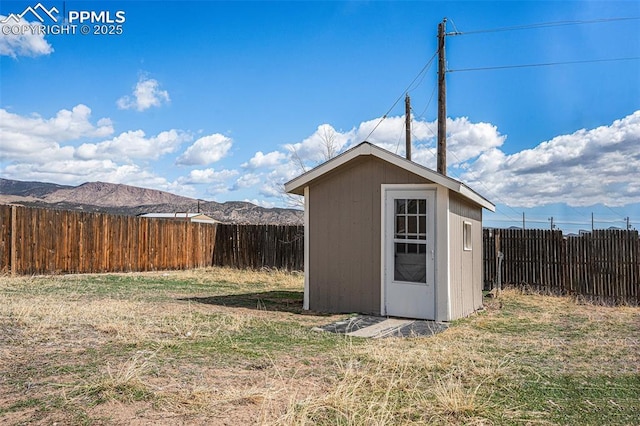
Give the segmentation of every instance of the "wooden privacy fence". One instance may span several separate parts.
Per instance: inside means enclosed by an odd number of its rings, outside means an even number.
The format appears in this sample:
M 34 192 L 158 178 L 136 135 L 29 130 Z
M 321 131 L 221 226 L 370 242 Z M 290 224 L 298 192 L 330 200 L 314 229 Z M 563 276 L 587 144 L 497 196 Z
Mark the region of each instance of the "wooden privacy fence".
M 216 230 L 216 225 L 103 214 L 20 207 L 1 205 L 0 210 L 0 272 L 19 274 L 83 273 L 183 269 L 208 266 L 212 264 Z
M 548 293 L 569 294 L 607 303 L 626 303 L 636 305 L 640 305 L 640 239 L 637 231 L 605 230 L 598 230 L 575 237 L 563 237 L 562 231 L 507 229 L 485 229 L 483 237 L 485 289 L 489 288 L 497 281 L 497 252 L 502 252 L 503 256 L 500 273 L 502 283 L 509 286 L 524 287 Z
M 304 231 L 302 226 L 256 225 L 218 225 L 125 216 L 0 205 L 0 273 L 30 274 L 82 273 L 184 269 L 215 265 L 258 269 L 263 267 L 291 270 L 304 270 Z M 501 281 L 504 285 L 525 287 L 548 293 L 570 294 L 608 303 L 640 304 L 640 239 L 637 231 L 600 230 L 577 237 L 563 237 L 562 231 L 507 229 L 484 229 L 483 240 L 485 289 L 491 288 L 497 279 L 497 252 L 503 253 L 500 272 Z
M 229 266 L 239 268 L 259 269 L 265 267 L 290 270 L 304 270 L 304 226 L 256 225 L 225 225 L 219 227 L 216 237 L 216 244 L 214 252 L 214 265 L 221 266 Z

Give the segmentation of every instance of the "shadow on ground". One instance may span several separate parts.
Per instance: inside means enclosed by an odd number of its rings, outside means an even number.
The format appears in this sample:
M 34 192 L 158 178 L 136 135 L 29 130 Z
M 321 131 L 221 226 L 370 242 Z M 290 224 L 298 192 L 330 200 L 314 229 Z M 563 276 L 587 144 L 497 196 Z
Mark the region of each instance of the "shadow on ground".
M 303 309 L 303 292 L 295 291 L 270 291 L 266 292 L 251 293 L 204 297 L 181 298 L 177 300 L 229 307 L 238 307 L 258 310 L 269 311 L 287 312 L 305 315 L 324 316 L 329 316 L 330 314 L 321 313 L 309 311 Z

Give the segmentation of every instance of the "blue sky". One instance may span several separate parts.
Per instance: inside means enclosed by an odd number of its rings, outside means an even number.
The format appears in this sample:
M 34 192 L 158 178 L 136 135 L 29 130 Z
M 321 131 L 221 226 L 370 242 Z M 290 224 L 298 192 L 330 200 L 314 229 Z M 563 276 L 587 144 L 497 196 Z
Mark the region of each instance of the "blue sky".
M 499 2 L 268 2 L 40 1 L 45 10 L 57 9 L 56 21 L 45 17 L 43 24 L 29 11 L 19 20 L 8 20 L 3 26 L 41 25 L 76 25 L 75 34 L 34 35 L 19 28 L 2 29 L 0 45 L 0 177 L 77 185 L 89 181 L 105 181 L 160 189 L 192 197 L 218 201 L 245 200 L 266 206 L 285 206 L 290 201 L 281 194 L 281 184 L 322 161 L 322 139 L 332 139 L 340 152 L 366 139 L 399 154 L 404 155 L 404 94 L 408 87 L 413 111 L 414 160 L 435 169 L 436 96 L 436 62 L 421 72 L 436 52 L 437 24 L 447 16 L 447 30 L 463 34 L 447 37 L 449 176 L 460 179 L 498 205 L 496 213 L 485 213 L 485 226 L 520 226 L 524 212 L 527 227 L 549 228 L 549 217 L 566 233 L 591 228 L 591 212 L 598 228 L 624 225 L 626 216 L 637 229 L 640 225 L 640 3 L 635 1 Z M 38 2 L 1 2 L 0 21 L 36 6 Z M 468 71 L 464 69 L 566 62 L 582 62 L 549 66 Z M 70 12 L 95 12 L 93 21 L 79 22 Z M 105 30 L 122 34 L 81 35 L 82 24 L 91 32 Z M 476 32 L 523 26 L 527 29 Z M 535 23 L 567 23 L 531 28 Z

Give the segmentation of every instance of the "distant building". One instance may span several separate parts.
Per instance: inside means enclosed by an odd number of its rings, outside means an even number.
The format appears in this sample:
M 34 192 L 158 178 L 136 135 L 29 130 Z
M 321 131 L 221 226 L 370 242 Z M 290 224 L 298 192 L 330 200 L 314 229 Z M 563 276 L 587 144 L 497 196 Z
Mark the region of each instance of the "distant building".
M 175 213 L 147 213 L 138 215 L 138 217 L 152 218 L 157 219 L 169 220 L 182 221 L 186 221 L 194 223 L 208 223 L 215 224 L 220 222 L 206 215 L 201 213 L 196 213 L 179 212 Z

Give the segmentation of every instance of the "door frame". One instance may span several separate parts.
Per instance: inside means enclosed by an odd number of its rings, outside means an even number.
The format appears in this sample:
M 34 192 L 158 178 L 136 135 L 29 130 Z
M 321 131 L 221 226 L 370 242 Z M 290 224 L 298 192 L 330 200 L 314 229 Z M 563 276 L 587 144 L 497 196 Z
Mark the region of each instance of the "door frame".
M 408 191 L 433 192 L 433 209 L 432 213 L 435 222 L 434 225 L 433 246 L 434 254 L 434 270 L 432 271 L 434 279 L 434 316 L 438 316 L 438 309 L 437 303 L 438 299 L 437 250 L 437 238 L 438 226 L 437 222 L 438 214 L 438 185 L 432 184 L 381 184 L 381 208 L 380 225 L 381 235 L 380 258 L 381 271 L 380 272 L 380 283 L 381 299 L 380 311 L 382 316 L 387 316 L 386 304 L 387 268 L 393 265 L 388 265 L 387 246 L 388 241 L 387 234 L 387 208 L 386 204 L 387 194 L 390 191 Z

